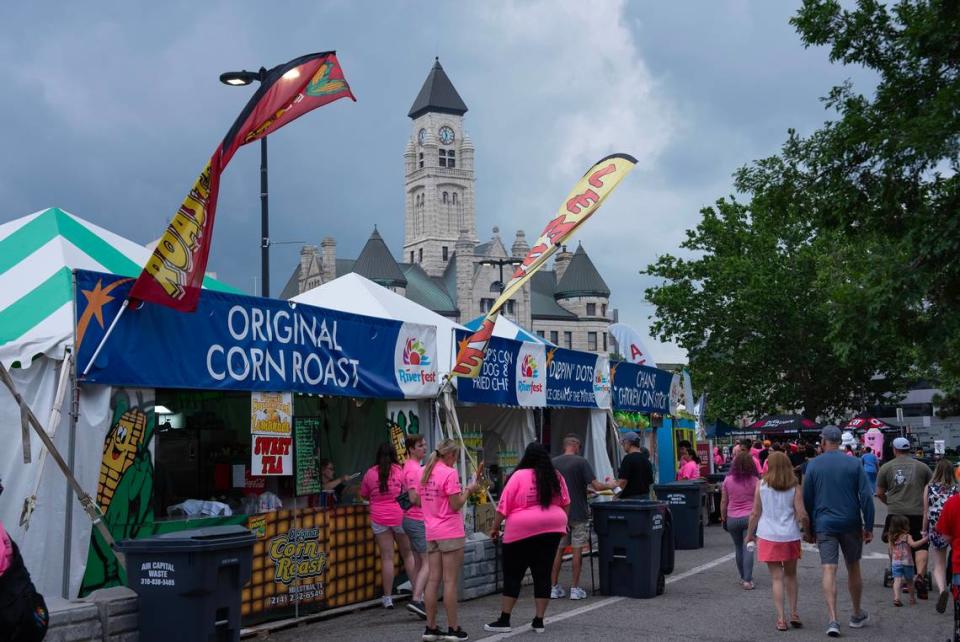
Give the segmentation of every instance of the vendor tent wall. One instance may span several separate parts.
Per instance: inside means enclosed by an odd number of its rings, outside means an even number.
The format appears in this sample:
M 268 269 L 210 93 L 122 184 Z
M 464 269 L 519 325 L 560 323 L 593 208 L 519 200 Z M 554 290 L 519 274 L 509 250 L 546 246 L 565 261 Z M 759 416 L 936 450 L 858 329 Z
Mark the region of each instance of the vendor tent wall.
M 536 433 L 533 410 L 524 408 L 511 408 L 482 405 L 474 406 L 457 406 L 457 413 L 462 431 L 469 426 L 481 426 L 483 434 L 484 453 L 488 464 L 495 463 L 497 450 L 515 451 L 520 457 L 529 442 L 536 440 Z
M 550 453 L 555 456 L 563 452 L 563 438 L 569 434 L 575 434 L 580 438 L 582 446 L 581 455 L 589 461 L 598 480 L 603 480 L 608 476 L 613 478 L 615 472 L 610 460 L 608 449 L 607 411 L 598 409 L 574 408 L 550 408 L 551 434 Z
M 24 498 L 32 494 L 39 466 L 41 440 L 31 431 L 32 462 L 23 464 L 20 430 L 20 412 L 12 397 L 5 390 L 0 392 L 0 440 L 5 445 L 0 451 L 0 474 L 5 488 L 0 505 L 0 520 L 20 549 L 27 567 L 38 590 L 48 596 L 76 597 L 84 573 L 91 533 L 91 521 L 73 495 L 68 508 L 67 482 L 54 461 L 48 457 L 44 468 L 35 511 L 27 531 L 18 525 Z M 88 385 L 80 395 L 79 416 L 75 427 L 71 427 L 72 390 L 68 390 L 64 400 L 63 417 L 53 442 L 69 465 L 72 460 L 74 473 L 81 487 L 93 496 L 96 492 L 105 431 L 110 422 L 110 387 Z M 41 356 L 26 369 L 15 368 L 10 371 L 18 390 L 42 424 L 46 424 L 55 395 L 61 362 Z M 68 546 L 69 563 L 68 590 L 64 596 L 65 541 Z M 70 452 L 70 429 L 74 431 L 74 450 Z M 68 531 L 66 516 L 69 511 L 72 515 Z

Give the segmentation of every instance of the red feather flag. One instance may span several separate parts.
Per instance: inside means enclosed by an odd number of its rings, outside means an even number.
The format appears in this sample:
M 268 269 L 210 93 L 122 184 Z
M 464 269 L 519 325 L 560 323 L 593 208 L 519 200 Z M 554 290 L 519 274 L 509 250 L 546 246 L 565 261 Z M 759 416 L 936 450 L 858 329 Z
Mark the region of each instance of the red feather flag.
M 334 52 L 323 52 L 303 56 L 267 71 L 257 91 L 247 104 L 207 164 L 177 211 L 130 292 L 130 298 L 162 304 L 183 311 L 192 311 L 196 308 L 210 248 L 221 174 L 239 147 L 268 135 L 306 113 L 341 98 L 356 100 L 350 89 Z

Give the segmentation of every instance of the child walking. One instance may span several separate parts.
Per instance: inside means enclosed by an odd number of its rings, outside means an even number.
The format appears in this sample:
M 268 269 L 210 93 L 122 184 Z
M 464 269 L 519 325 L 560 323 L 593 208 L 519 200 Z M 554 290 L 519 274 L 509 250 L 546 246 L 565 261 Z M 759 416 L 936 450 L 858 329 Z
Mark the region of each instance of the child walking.
M 920 547 L 928 540 L 927 535 L 917 542 L 911 537 L 909 519 L 902 515 L 891 516 L 888 532 L 888 542 L 893 580 L 893 604 L 898 607 L 903 606 L 900 597 L 902 589 L 906 585 L 910 604 L 915 606 L 914 582 L 915 568 L 911 549 Z

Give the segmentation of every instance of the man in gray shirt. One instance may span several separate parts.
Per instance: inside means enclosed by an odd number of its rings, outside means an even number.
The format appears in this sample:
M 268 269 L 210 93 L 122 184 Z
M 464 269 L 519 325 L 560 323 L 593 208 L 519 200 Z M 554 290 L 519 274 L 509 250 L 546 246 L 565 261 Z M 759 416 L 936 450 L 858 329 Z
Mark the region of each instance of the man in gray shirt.
M 591 465 L 584 457 L 580 456 L 581 441 L 575 434 L 569 434 L 563 441 L 563 454 L 552 459 L 554 465 L 564 478 L 571 501 L 568 519 L 568 532 L 559 545 L 553 567 L 551 598 L 562 598 L 566 594 L 559 582 L 559 574 L 562 562 L 563 549 L 567 546 L 572 546 L 573 574 L 569 599 L 577 600 L 587 598 L 586 591 L 579 586 L 582 563 L 582 548 L 588 544 L 590 535 L 589 528 L 589 509 L 587 501 L 587 485 L 598 491 L 612 488 L 611 485 L 597 481 Z

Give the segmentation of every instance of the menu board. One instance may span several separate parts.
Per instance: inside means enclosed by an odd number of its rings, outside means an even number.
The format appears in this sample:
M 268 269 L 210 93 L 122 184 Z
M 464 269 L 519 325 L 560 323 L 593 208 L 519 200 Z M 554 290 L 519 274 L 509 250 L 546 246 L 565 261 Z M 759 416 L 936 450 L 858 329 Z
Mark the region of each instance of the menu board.
M 316 441 L 315 436 L 319 433 L 321 426 L 321 419 L 317 417 L 295 417 L 293 427 L 295 446 L 295 458 L 294 467 L 296 494 L 301 495 L 315 494 L 321 492 L 321 476 L 316 455 Z

